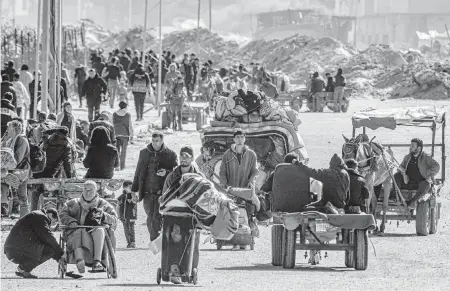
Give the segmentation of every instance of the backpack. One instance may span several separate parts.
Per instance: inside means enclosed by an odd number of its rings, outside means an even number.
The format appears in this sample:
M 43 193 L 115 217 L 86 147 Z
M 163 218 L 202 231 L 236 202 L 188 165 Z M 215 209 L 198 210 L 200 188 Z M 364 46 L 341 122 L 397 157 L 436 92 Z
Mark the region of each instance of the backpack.
M 146 80 L 142 78 L 140 79 L 136 79 L 133 84 L 131 88 L 132 92 L 141 93 L 146 93 L 148 89 L 147 87 Z
M 43 171 L 45 167 L 46 163 L 46 153 L 38 145 L 34 144 L 30 144 L 30 161 L 31 171 L 34 173 L 39 173 Z

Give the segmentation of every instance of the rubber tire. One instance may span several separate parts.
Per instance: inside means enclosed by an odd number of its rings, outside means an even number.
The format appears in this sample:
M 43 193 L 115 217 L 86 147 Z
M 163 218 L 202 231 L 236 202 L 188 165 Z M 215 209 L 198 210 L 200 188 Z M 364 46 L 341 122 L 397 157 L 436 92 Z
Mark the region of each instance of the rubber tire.
M 169 127 L 169 118 L 168 113 L 169 112 L 166 111 L 162 112 L 161 119 L 161 125 L 162 129 L 164 129 Z
M 158 268 L 157 271 L 157 284 L 160 285 L 161 283 L 162 276 L 162 272 L 161 268 Z
M 282 266 L 283 254 L 282 250 L 283 248 L 283 238 L 284 226 L 282 225 L 273 225 L 272 228 L 271 232 L 272 246 L 272 265 L 275 266 Z
M 355 246 L 354 255 L 355 269 L 358 270 L 366 270 L 368 266 L 368 231 L 366 230 L 355 230 L 354 232 L 354 236 Z
M 194 268 L 192 271 L 192 279 L 191 281 L 193 285 L 197 285 L 198 283 L 198 272 L 197 268 Z
M 345 253 L 345 266 L 349 268 L 354 268 L 355 264 L 354 263 L 354 251 L 350 251 L 346 250 Z M 353 232 L 347 229 L 344 229 L 342 230 L 343 234 L 343 243 L 346 244 L 352 244 L 353 242 Z
M 418 236 L 426 236 L 428 235 L 430 231 L 429 226 L 429 209 L 430 211 L 429 203 L 424 201 L 420 201 L 417 205 L 416 214 L 416 232 Z
M 222 248 L 222 244 L 219 240 L 217 241 L 216 242 L 216 246 L 217 250 L 221 250 Z
M 438 212 L 437 214 L 438 208 L 437 210 L 438 206 L 436 203 L 436 207 L 429 210 L 430 212 L 430 219 L 429 234 L 434 234 L 437 232 L 438 220 Z
M 282 264 L 284 269 L 292 269 L 295 267 L 296 251 L 296 236 L 297 232 L 294 230 L 284 230 L 285 242 L 284 249 L 283 260 Z

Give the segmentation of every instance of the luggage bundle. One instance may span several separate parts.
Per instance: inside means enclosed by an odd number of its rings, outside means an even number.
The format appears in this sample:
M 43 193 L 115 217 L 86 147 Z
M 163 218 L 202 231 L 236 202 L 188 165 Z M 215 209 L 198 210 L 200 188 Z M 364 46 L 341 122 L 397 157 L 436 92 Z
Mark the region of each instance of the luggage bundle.
M 301 123 L 298 112 L 297 112 L 290 108 L 284 108 L 277 102 L 271 98 L 266 96 L 263 92 L 239 89 L 230 93 L 225 93 L 216 99 L 215 112 L 215 120 L 211 122 L 211 126 L 221 126 L 223 122 L 255 123 L 259 123 L 265 121 L 279 121 L 293 126 L 296 130 Z

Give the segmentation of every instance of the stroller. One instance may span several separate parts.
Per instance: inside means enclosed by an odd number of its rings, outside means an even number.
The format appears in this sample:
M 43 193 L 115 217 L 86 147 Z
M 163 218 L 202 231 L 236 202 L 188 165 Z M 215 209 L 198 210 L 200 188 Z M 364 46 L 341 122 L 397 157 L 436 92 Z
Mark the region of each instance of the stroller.
M 192 215 L 183 214 L 183 216 L 175 216 L 165 215 L 163 216 L 162 239 L 162 245 L 161 266 L 157 271 L 157 280 L 158 286 L 162 281 L 169 282 L 170 280 L 170 274 L 173 270 L 173 266 L 176 265 L 179 269 L 179 273 L 181 276 L 181 281 L 196 285 L 198 281 L 198 272 L 197 268 L 198 262 L 198 251 L 199 238 L 200 236 L 197 229 L 197 224 L 194 216 Z

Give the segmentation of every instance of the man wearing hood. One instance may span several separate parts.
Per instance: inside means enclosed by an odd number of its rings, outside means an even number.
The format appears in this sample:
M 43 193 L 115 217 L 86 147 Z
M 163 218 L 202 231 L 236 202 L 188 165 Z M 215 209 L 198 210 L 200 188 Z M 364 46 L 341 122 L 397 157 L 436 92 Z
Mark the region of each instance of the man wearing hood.
M 350 181 L 349 174 L 347 173 L 345 164 L 341 157 L 336 154 L 334 154 L 331 159 L 329 165 L 330 165 L 328 169 L 314 169 L 310 168 L 296 160 L 292 161 L 294 165 L 296 165 L 298 170 L 303 172 L 310 177 L 322 182 L 323 186 L 322 200 L 310 204 L 304 207 L 307 210 L 316 210 L 328 212 L 335 214 L 338 214 L 335 208 L 345 208 L 349 198 L 348 194 Z
M 44 142 L 43 149 L 46 154 L 46 162 L 44 170 L 42 172 L 33 174 L 33 178 L 58 178 L 64 172 L 66 178 L 72 178 L 72 163 L 76 162 L 72 158 L 74 154 L 69 139 L 69 132 L 66 126 L 48 130 L 43 134 L 51 134 L 49 138 Z M 40 195 L 43 191 L 42 187 L 38 187 L 32 192 L 31 203 L 31 209 L 32 211 L 37 209 Z
M 127 103 L 124 101 L 122 101 L 118 104 L 120 109 L 113 114 L 113 123 L 115 131 L 117 149 L 119 153 L 120 157 L 120 170 L 123 170 L 125 167 L 126 155 L 128 144 L 128 142 L 132 140 L 134 134 L 133 125 L 131 119 L 131 114 L 127 110 Z
M 138 162 L 135 173 L 131 190 L 133 192 L 139 192 L 139 201 L 143 201 L 144 208 L 147 215 L 147 226 L 151 241 L 157 238 L 161 229 L 161 217 L 159 211 L 160 206 L 159 202 L 166 177 L 178 165 L 176 153 L 167 147 L 164 143 L 162 132 L 153 132 L 152 137 L 152 142 L 144 149 L 140 151 Z
M 360 211 L 367 213 L 367 207 L 366 201 L 369 197 L 369 191 L 366 185 L 364 178 L 359 174 L 358 169 L 358 164 L 354 159 L 346 160 L 347 171 L 349 175 L 350 181 L 349 188 L 350 192 L 348 204 L 346 208 L 346 213 L 359 213 L 359 211 L 351 208 L 354 207 L 359 208 Z
M 10 80 L 9 75 L 5 74 L 3 76 L 2 74 L 1 91 L 1 99 L 3 99 L 5 93 L 9 92 L 13 95 L 13 99 L 11 101 L 12 105 L 16 108 L 17 104 L 17 94 L 12 82 L 12 77 Z
M 109 137 L 110 142 L 112 145 L 116 145 L 116 141 L 115 130 L 113 125 L 110 121 L 109 113 L 110 112 L 104 111 L 99 115 L 98 119 L 90 123 L 89 128 L 89 132 L 88 136 L 90 140 L 91 139 L 94 129 L 100 126 L 102 126 L 107 129 Z
M 88 79 L 84 82 L 82 90 L 82 96 L 86 96 L 86 100 L 88 108 L 88 118 L 90 122 L 93 120 L 94 114 L 94 110 L 97 114 L 100 110 L 100 105 L 102 101 L 102 97 L 106 94 L 107 90 L 107 86 L 105 82 L 98 74 L 94 69 L 89 69 L 88 74 L 89 75 Z
M 137 116 L 136 121 L 140 121 L 143 120 L 144 103 L 146 94 L 149 90 L 151 84 L 150 79 L 148 75 L 144 70 L 142 65 L 140 63 L 130 77 L 130 82 L 131 90 L 133 94 L 134 98 L 136 112 Z
M 245 133 L 238 128 L 233 135 L 234 144 L 223 154 L 219 177 L 221 186 L 226 189 L 229 187 L 244 188 L 255 189 L 256 177 L 258 173 L 257 164 L 257 158 L 256 153 L 245 144 L 246 138 Z M 260 210 L 255 208 L 256 205 L 246 206 L 249 222 L 249 226 L 254 234 L 258 232 L 256 224 L 253 219 L 253 212 Z M 240 250 L 238 245 L 233 246 L 233 250 Z

